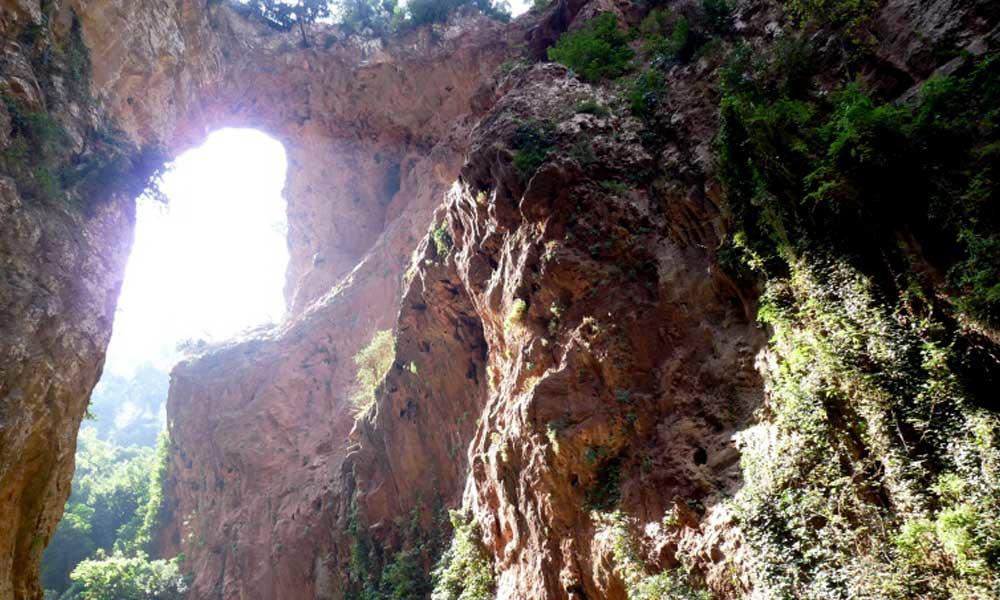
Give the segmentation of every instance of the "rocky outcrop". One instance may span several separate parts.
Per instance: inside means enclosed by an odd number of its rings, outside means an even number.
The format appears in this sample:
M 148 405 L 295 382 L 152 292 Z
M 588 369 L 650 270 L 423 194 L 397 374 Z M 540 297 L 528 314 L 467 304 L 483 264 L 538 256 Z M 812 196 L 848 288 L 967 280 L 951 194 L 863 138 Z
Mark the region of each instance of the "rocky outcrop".
M 159 537 L 164 553 L 184 552 L 195 598 L 269 598 L 422 597 L 449 537 L 448 508 L 475 532 L 471 543 L 498 598 L 697 597 L 763 597 L 785 584 L 771 550 L 794 537 L 754 538 L 761 528 L 795 526 L 812 531 L 858 518 L 855 514 L 734 514 L 751 492 L 777 507 L 806 479 L 777 482 L 782 435 L 801 439 L 796 423 L 782 422 L 782 377 L 802 367 L 804 351 L 755 321 L 762 285 L 793 306 L 794 295 L 824 292 L 804 274 L 776 283 L 722 264 L 736 228 L 716 171 L 720 77 L 729 49 L 798 51 L 775 40 L 796 26 L 827 72 L 809 83 L 824 98 L 863 37 L 866 59 L 850 65 L 885 96 L 909 103 L 924 80 L 996 45 L 997 10 L 987 2 L 894 0 L 876 4 L 857 39 L 839 38 L 826 24 L 794 25 L 775 2 L 739 1 L 715 50 L 662 70 L 670 86 L 650 115 L 635 117 L 623 82 L 591 86 L 556 64 L 534 64 L 561 33 L 606 10 L 635 27 L 645 11 L 628 3 L 561 1 L 506 26 L 471 13 L 385 41 L 345 35 L 335 27 L 317 24 L 305 32 L 277 32 L 215 2 L 76 0 L 52 13 L 57 39 L 77 29 L 91 52 L 94 104 L 86 118 L 115 121 L 135 144 L 182 151 L 219 126 L 254 126 L 280 139 L 288 150 L 289 314 L 284 323 L 220 346 L 202 348 L 173 373 L 168 410 L 172 449 L 167 484 L 170 521 Z M 66 495 L 75 430 L 99 369 L 129 237 L 129 208 L 117 195 L 84 214 L 25 204 L 14 182 L 0 185 L 5 231 L 0 254 L 11 266 L 3 296 L 5 370 L 0 378 L 0 515 L 18 525 L 0 535 L 16 577 L 0 581 L 0 595 L 37 596 L 31 574 Z M 822 406 L 830 470 L 873 483 L 851 497 L 898 531 L 913 482 L 897 476 L 910 448 L 879 437 L 877 413 L 864 413 L 866 399 L 847 382 L 833 395 L 802 386 L 805 406 Z M 369 410 L 356 417 L 348 399 L 355 386 L 355 354 L 385 328 L 395 332 L 395 358 Z M 33 63 L 22 45 L 9 43 L 7 56 L 23 57 L 2 72 L 5 87 L 32 103 Z M 42 16 L 31 2 L 2 3 L 8 41 Z M 782 324 L 809 339 L 821 338 L 868 307 L 858 300 L 831 325 Z M 669 2 L 698 30 L 708 22 L 703 3 Z M 822 546 L 806 561 L 834 564 L 846 553 Z M 65 100 L 48 107 L 71 128 L 77 113 Z M 888 339 L 889 324 L 859 337 Z M 851 548 L 869 550 L 871 539 L 858 536 Z M 987 448 L 990 428 L 975 430 Z M 876 347 L 860 363 L 877 362 Z
M 100 375 L 126 259 L 131 243 L 134 210 L 128 196 L 107 189 L 61 193 L 43 185 L 56 167 L 88 164 L 93 131 L 109 122 L 98 110 L 74 95 L 72 62 L 76 45 L 70 21 L 54 19 L 52 29 L 38 28 L 44 14 L 35 2 L 1 2 L 0 7 L 0 37 L 3 57 L 0 73 L 0 263 L 0 451 L 0 598 L 38 598 L 37 566 L 69 495 L 77 433 L 91 390 Z
M 377 325 L 388 326 L 407 256 L 425 231 L 436 200 L 457 175 L 465 142 L 457 131 L 481 78 L 500 62 L 506 43 L 499 24 L 471 13 L 448 25 L 420 31 L 390 44 L 343 35 L 334 28 L 317 25 L 304 48 L 297 32 L 279 33 L 226 7 L 195 2 L 95 2 L 48 5 L 45 12 L 32 1 L 3 4 L 5 44 L 3 91 L 31 109 L 53 114 L 79 141 L 96 120 L 121 129 L 135 145 L 162 145 L 175 155 L 221 126 L 256 126 L 284 142 L 289 158 L 288 189 L 291 257 L 287 290 L 290 312 L 305 320 L 288 326 L 284 345 L 273 345 L 270 356 L 330 351 L 337 354 L 314 356 L 323 371 L 288 405 L 278 371 L 293 372 L 305 363 L 274 364 L 271 377 L 255 381 L 270 386 L 275 406 L 284 404 L 289 421 L 265 420 L 276 428 L 271 434 L 259 429 L 258 414 L 246 411 L 232 430 L 281 436 L 308 420 L 329 423 L 300 440 L 304 454 L 337 455 L 353 421 L 331 389 L 345 390 L 353 377 L 352 355 Z M 4 296 L 5 342 L 3 471 L 4 515 L 4 559 L 16 581 L 3 581 L 0 594 L 35 597 L 37 563 L 68 494 L 76 432 L 90 392 L 99 375 L 131 235 L 131 208 L 123 196 L 105 202 L 92 214 L 22 202 L 15 181 L 6 180 L 3 190 L 5 223 L 4 256 L 10 275 Z M 54 45 L 69 37 L 71 26 L 85 45 L 87 85 L 94 99 L 87 106 L 58 86 L 67 80 L 58 63 L 50 72 L 31 71 L 35 53 L 51 52 L 46 42 L 26 43 L 26 33 L 54 37 Z M 188 455 L 200 456 L 201 449 L 183 438 L 187 415 L 175 401 L 177 438 Z M 351 300 L 322 297 L 345 278 L 351 282 Z M 269 523 L 273 512 L 250 506 L 253 522 Z M 333 318 L 355 324 L 336 331 L 317 324 Z M 287 489 L 301 490 L 308 482 L 289 472 Z M 306 350 L 287 340 L 305 343 L 303 332 L 317 345 Z M 247 472 L 265 471 L 252 460 L 242 465 Z M 211 414 L 226 414 L 223 402 L 216 402 Z M 317 480 L 327 482 L 335 459 Z M 283 485 L 272 479 L 264 487 L 275 490 Z M 384 249 L 361 261 L 374 245 Z M 242 376 L 234 364 L 225 377 Z M 216 439 L 211 447 L 225 449 L 225 439 Z M 257 557 L 247 557 L 248 569 L 255 569 Z M 184 371 L 177 375 L 178 389 L 183 389 Z M 178 515 L 190 508 L 181 502 Z

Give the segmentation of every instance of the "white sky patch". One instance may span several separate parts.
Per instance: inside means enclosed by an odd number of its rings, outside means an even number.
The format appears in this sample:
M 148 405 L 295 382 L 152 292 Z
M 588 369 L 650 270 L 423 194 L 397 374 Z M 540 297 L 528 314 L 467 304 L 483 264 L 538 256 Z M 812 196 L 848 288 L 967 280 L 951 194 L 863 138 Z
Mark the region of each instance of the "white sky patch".
M 146 198 L 138 199 L 135 243 L 126 270 L 105 369 L 128 378 L 141 363 L 148 362 L 167 370 L 179 359 L 177 344 L 188 339 L 223 340 L 256 325 L 280 321 L 286 309 L 282 292 L 287 261 L 285 202 L 281 195 L 286 173 L 286 155 L 280 143 L 255 130 L 229 129 L 214 132 L 202 146 L 180 155 L 160 186 L 170 200 L 166 206 Z

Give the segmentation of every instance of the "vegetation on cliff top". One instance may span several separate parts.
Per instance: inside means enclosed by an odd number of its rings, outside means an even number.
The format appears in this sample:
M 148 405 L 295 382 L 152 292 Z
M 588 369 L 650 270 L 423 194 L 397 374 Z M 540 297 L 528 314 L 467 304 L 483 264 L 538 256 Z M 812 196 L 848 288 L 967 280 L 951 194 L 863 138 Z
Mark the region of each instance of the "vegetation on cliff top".
M 510 20 L 509 4 L 501 0 L 411 0 L 407 2 L 392 0 L 300 0 L 293 2 L 283 2 L 276 0 L 234 0 L 246 10 L 278 30 L 288 30 L 296 27 L 301 31 L 303 45 L 309 45 L 309 40 L 303 25 L 321 20 L 334 19 L 348 32 L 374 36 L 382 36 L 428 24 L 445 22 L 453 11 L 464 6 L 472 7 L 492 18 L 504 21 Z

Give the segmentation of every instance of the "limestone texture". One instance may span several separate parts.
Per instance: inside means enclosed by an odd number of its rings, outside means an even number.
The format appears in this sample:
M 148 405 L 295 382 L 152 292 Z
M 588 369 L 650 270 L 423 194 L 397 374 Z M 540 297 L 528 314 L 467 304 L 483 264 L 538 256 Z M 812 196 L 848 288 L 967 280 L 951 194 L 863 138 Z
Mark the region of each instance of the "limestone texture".
M 647 9 L 623 0 L 556 0 L 505 25 L 463 8 L 447 21 L 378 40 L 347 34 L 335 25 L 311 24 L 303 46 L 299 31 L 277 32 L 224 3 L 187 0 L 75 0 L 47 6 L 46 26 L 63 40 L 76 21 L 90 54 L 92 105 L 47 101 L 20 32 L 43 19 L 39 3 L 0 1 L 0 37 L 5 45 L 0 90 L 56 115 L 72 133 L 79 123 L 106 119 L 138 147 L 160 145 L 175 155 L 222 126 L 254 127 L 282 141 L 289 156 L 287 314 L 285 321 L 224 344 L 199 347 L 173 371 L 167 411 L 171 447 L 166 489 L 169 517 L 157 540 L 162 555 L 184 554 L 194 599 L 316 599 L 430 596 L 431 572 L 450 540 L 449 509 L 475 524 L 476 541 L 499 599 L 634 599 L 645 575 L 677 573 L 674 587 L 650 591 L 648 597 L 770 598 L 768 584 L 750 566 L 758 557 L 729 501 L 745 487 L 744 434 L 767 429 L 779 358 L 768 344 L 772 331 L 757 320 L 762 284 L 721 265 L 720 254 L 733 230 L 717 168 L 720 80 L 729 52 L 741 44 L 762 53 L 794 26 L 779 2 L 743 0 L 732 3 L 731 23 L 716 49 L 662 69 L 669 89 L 657 102 L 655 127 L 628 108 L 626 81 L 587 83 L 563 66 L 544 61 L 546 48 L 599 13 L 612 11 L 624 25 L 638 26 Z M 68 496 L 76 431 L 101 368 L 131 235 L 130 200 L 120 193 L 85 212 L 24 201 L 15 178 L 0 178 L 0 598 L 38 599 L 37 563 Z M 957 57 L 997 50 L 1000 15 L 992 2 L 971 0 L 890 0 L 874 3 L 865 32 L 870 54 L 857 75 L 904 105 L 928 77 L 958 69 Z M 396 356 L 369 409 L 356 415 L 349 399 L 356 387 L 354 356 L 381 330 L 392 329 Z M 846 44 L 819 26 L 808 40 L 833 70 Z M 389 596 L 384 585 L 394 565 L 412 567 L 409 596 Z M 706 28 L 703 3 L 680 0 L 664 3 Z M 539 141 L 544 158 L 525 172 L 518 158 L 527 138 Z M 844 463 L 881 451 L 871 443 Z M 610 110 L 577 110 L 586 101 Z

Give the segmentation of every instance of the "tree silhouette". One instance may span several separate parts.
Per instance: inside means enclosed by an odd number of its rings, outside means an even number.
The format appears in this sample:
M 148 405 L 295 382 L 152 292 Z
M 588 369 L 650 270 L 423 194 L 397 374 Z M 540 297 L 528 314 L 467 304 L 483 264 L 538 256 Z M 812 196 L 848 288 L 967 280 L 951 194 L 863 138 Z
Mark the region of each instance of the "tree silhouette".
M 247 5 L 255 11 L 270 25 L 286 31 L 298 25 L 302 38 L 302 46 L 309 46 L 305 30 L 305 25 L 326 17 L 330 16 L 330 0 L 299 0 L 295 2 L 284 2 L 280 0 L 251 0 Z

